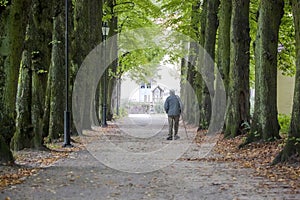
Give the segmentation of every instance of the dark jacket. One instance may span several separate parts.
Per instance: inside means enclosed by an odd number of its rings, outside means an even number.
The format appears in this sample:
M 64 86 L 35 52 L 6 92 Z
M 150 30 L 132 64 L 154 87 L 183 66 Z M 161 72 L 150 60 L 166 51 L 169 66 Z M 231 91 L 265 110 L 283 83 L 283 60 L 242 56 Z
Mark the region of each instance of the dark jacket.
M 169 116 L 177 116 L 181 114 L 181 105 L 180 98 L 176 95 L 170 95 L 166 100 L 164 104 L 164 108 L 166 112 L 168 115 Z

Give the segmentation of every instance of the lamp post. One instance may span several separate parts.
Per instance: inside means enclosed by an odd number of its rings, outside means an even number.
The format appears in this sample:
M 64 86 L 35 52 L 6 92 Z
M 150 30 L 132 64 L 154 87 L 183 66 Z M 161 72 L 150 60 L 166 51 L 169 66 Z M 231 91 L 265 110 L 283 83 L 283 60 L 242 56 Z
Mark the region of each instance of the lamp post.
M 117 91 L 117 101 L 116 112 L 117 116 L 119 116 L 119 112 L 120 102 L 120 91 L 121 79 L 119 76 L 117 79 L 117 89 L 116 87 Z
M 102 105 L 102 116 L 101 123 L 102 127 L 107 127 L 106 117 L 107 107 L 107 73 L 106 66 L 105 67 L 103 77 L 103 84 Z M 106 40 L 109 32 L 109 27 L 107 22 L 103 22 L 102 27 L 102 33 L 104 45 L 104 65 L 106 65 Z
M 71 143 L 70 142 L 70 120 L 69 101 L 69 95 L 68 91 L 69 87 L 69 64 L 68 60 L 69 60 L 68 54 L 69 52 L 68 33 L 68 18 L 69 18 L 68 14 L 69 6 L 68 1 L 70 0 L 65 0 L 65 96 L 65 101 L 64 122 L 64 142 L 63 147 L 72 147 Z

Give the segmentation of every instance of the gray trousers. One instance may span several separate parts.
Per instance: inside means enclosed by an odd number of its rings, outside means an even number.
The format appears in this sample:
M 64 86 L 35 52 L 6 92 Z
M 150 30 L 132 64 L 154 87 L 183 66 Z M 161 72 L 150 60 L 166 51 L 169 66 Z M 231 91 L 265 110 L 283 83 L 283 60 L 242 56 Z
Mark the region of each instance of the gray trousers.
M 176 136 L 178 134 L 179 122 L 180 115 L 177 115 L 173 116 L 168 116 L 169 130 L 169 137 L 173 137 L 173 128 L 174 130 L 174 134 L 175 132 L 174 136 Z

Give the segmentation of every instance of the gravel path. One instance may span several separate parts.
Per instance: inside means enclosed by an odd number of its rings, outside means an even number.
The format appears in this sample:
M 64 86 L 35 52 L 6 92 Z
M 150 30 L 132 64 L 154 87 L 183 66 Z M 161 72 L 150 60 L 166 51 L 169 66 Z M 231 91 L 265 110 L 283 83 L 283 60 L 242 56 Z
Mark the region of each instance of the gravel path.
M 290 188 L 286 185 L 270 181 L 264 178 L 252 176 L 252 169 L 237 168 L 236 163 L 230 163 L 210 162 L 204 159 L 199 161 L 186 161 L 190 158 L 200 157 L 201 147 L 192 142 L 192 131 L 190 128 L 188 138 L 181 127 L 180 131 L 181 140 L 166 141 L 167 127 L 163 125 L 166 121 L 163 117 L 152 120 L 151 124 L 144 124 L 147 120 L 139 118 L 136 126 L 123 127 L 128 124 L 128 119 L 118 122 L 120 129 L 105 133 L 97 131 L 86 132 L 83 139 L 87 144 L 87 150 L 72 152 L 68 158 L 62 159 L 50 166 L 42 169 L 35 175 L 27 178 L 24 183 L 8 187 L 0 193 L 0 200 L 8 197 L 13 200 L 38 199 L 90 199 L 123 199 L 127 200 L 154 199 L 170 200 L 195 199 L 256 199 L 300 199 L 300 194 L 292 194 Z M 138 132 L 143 131 L 144 136 L 138 138 L 134 135 L 123 134 L 132 130 Z M 155 128 L 156 134 L 147 139 L 145 132 L 149 131 L 149 135 Z M 218 155 L 210 154 L 208 156 L 213 157 Z M 149 152 L 157 152 L 149 156 Z M 188 144 L 188 147 L 184 146 L 181 144 Z M 121 149 L 120 153 L 116 148 Z

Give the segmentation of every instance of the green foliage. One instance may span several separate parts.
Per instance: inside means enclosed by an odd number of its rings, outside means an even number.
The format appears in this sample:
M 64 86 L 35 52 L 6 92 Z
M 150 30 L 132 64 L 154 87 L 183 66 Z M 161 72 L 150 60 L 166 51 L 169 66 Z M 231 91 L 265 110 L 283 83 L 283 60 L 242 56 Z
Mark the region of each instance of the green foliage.
M 291 116 L 289 115 L 283 114 L 279 114 L 278 116 L 278 120 L 280 127 L 280 132 L 283 136 L 284 135 L 288 133 L 291 119 Z
M 254 48 L 254 43 L 253 41 L 255 40 L 257 32 L 258 13 L 259 5 L 259 1 L 255 0 L 250 0 L 249 20 L 250 32 L 250 37 L 252 41 L 250 44 L 250 87 L 254 88 L 255 78 L 255 65 Z
M 278 53 L 278 69 L 280 69 L 283 75 L 293 76 L 295 73 L 295 49 L 294 30 L 293 19 L 292 14 L 291 7 L 288 1 L 285 1 L 284 12 L 283 19 L 282 17 L 279 33 L 279 45 L 283 45 L 284 49 Z M 249 20 L 250 26 L 250 36 L 252 40 L 250 50 L 250 83 L 251 87 L 254 87 L 255 75 L 255 71 L 254 48 L 254 41 L 256 37 L 257 27 L 258 13 L 259 5 L 259 1 L 251 0 L 250 3 L 250 22 Z
M 37 72 L 37 74 L 45 74 L 49 72 L 47 70 L 39 69 Z
M 7 0 L 0 0 L 0 7 L 6 7 L 9 3 L 9 1 Z
M 48 43 L 51 45 L 57 44 L 61 44 L 63 42 L 58 40 L 54 40 Z
M 283 75 L 286 75 L 291 76 L 295 75 L 295 69 L 296 71 L 295 62 L 295 33 L 293 21 L 292 11 L 291 6 L 288 1 L 285 1 L 284 14 L 283 18 L 282 19 L 280 28 L 279 33 L 279 42 L 281 46 L 282 44 L 284 48 L 278 55 L 278 67 L 281 71 Z
M 300 144 L 300 138 L 296 137 L 289 137 L 287 140 L 287 141 L 292 143 L 292 144 L 296 145 Z
M 191 23 L 192 8 L 193 4 L 197 1 L 193 0 L 184 1 L 178 0 L 163 0 L 162 3 L 161 7 L 162 11 L 162 16 L 161 16 L 163 20 L 162 26 L 166 28 L 170 28 L 171 26 L 172 30 L 173 30 L 177 31 L 186 35 L 191 35 L 192 30 Z
M 160 8 L 150 0 L 133 0 L 129 1 L 123 0 L 118 0 L 112 11 L 108 5 L 104 5 L 104 20 L 116 15 L 118 18 L 118 28 L 117 32 L 120 34 L 119 47 L 120 45 L 119 58 L 119 67 L 115 76 L 120 76 L 126 72 L 129 72 L 130 77 L 131 77 L 138 82 L 144 81 L 157 75 L 157 67 L 163 57 L 163 51 L 157 45 L 154 40 L 158 26 L 155 20 L 161 13 Z M 150 29 L 148 33 L 136 31 L 135 30 L 146 27 L 148 28 L 153 28 L 152 33 Z M 121 34 L 124 32 L 130 31 L 134 29 L 133 34 Z M 147 48 L 139 48 L 140 43 L 146 44 Z M 130 52 L 124 51 L 121 49 L 138 49 Z
M 138 28 L 149 27 L 155 26 L 155 19 L 159 16 L 161 12 L 159 7 L 154 4 L 153 4 L 151 0 L 133 0 L 129 1 L 123 0 L 118 0 L 116 5 L 114 7 L 113 11 L 109 10 L 104 4 L 104 11 L 108 13 L 108 15 L 112 15 L 112 14 L 118 17 L 119 24 L 118 25 L 118 32 L 120 33 L 125 30 L 130 30 Z M 107 16 L 108 18 L 111 16 Z
M 129 76 L 138 83 L 142 82 L 146 82 L 153 78 L 158 76 L 157 72 L 158 72 L 157 68 L 161 60 L 163 55 L 161 50 L 157 48 L 152 49 L 148 48 L 150 49 L 139 49 L 126 54 L 125 56 L 121 56 L 120 59 L 121 66 L 119 70 L 127 71 L 129 72 Z
M 114 119 L 119 119 L 128 115 L 127 109 L 123 107 L 119 107 L 119 115 L 114 115 Z M 116 108 L 114 112 L 115 113 L 117 113 Z
M 243 127 L 243 132 L 249 132 L 251 128 L 251 126 L 249 122 L 243 122 L 241 125 L 242 129 Z

